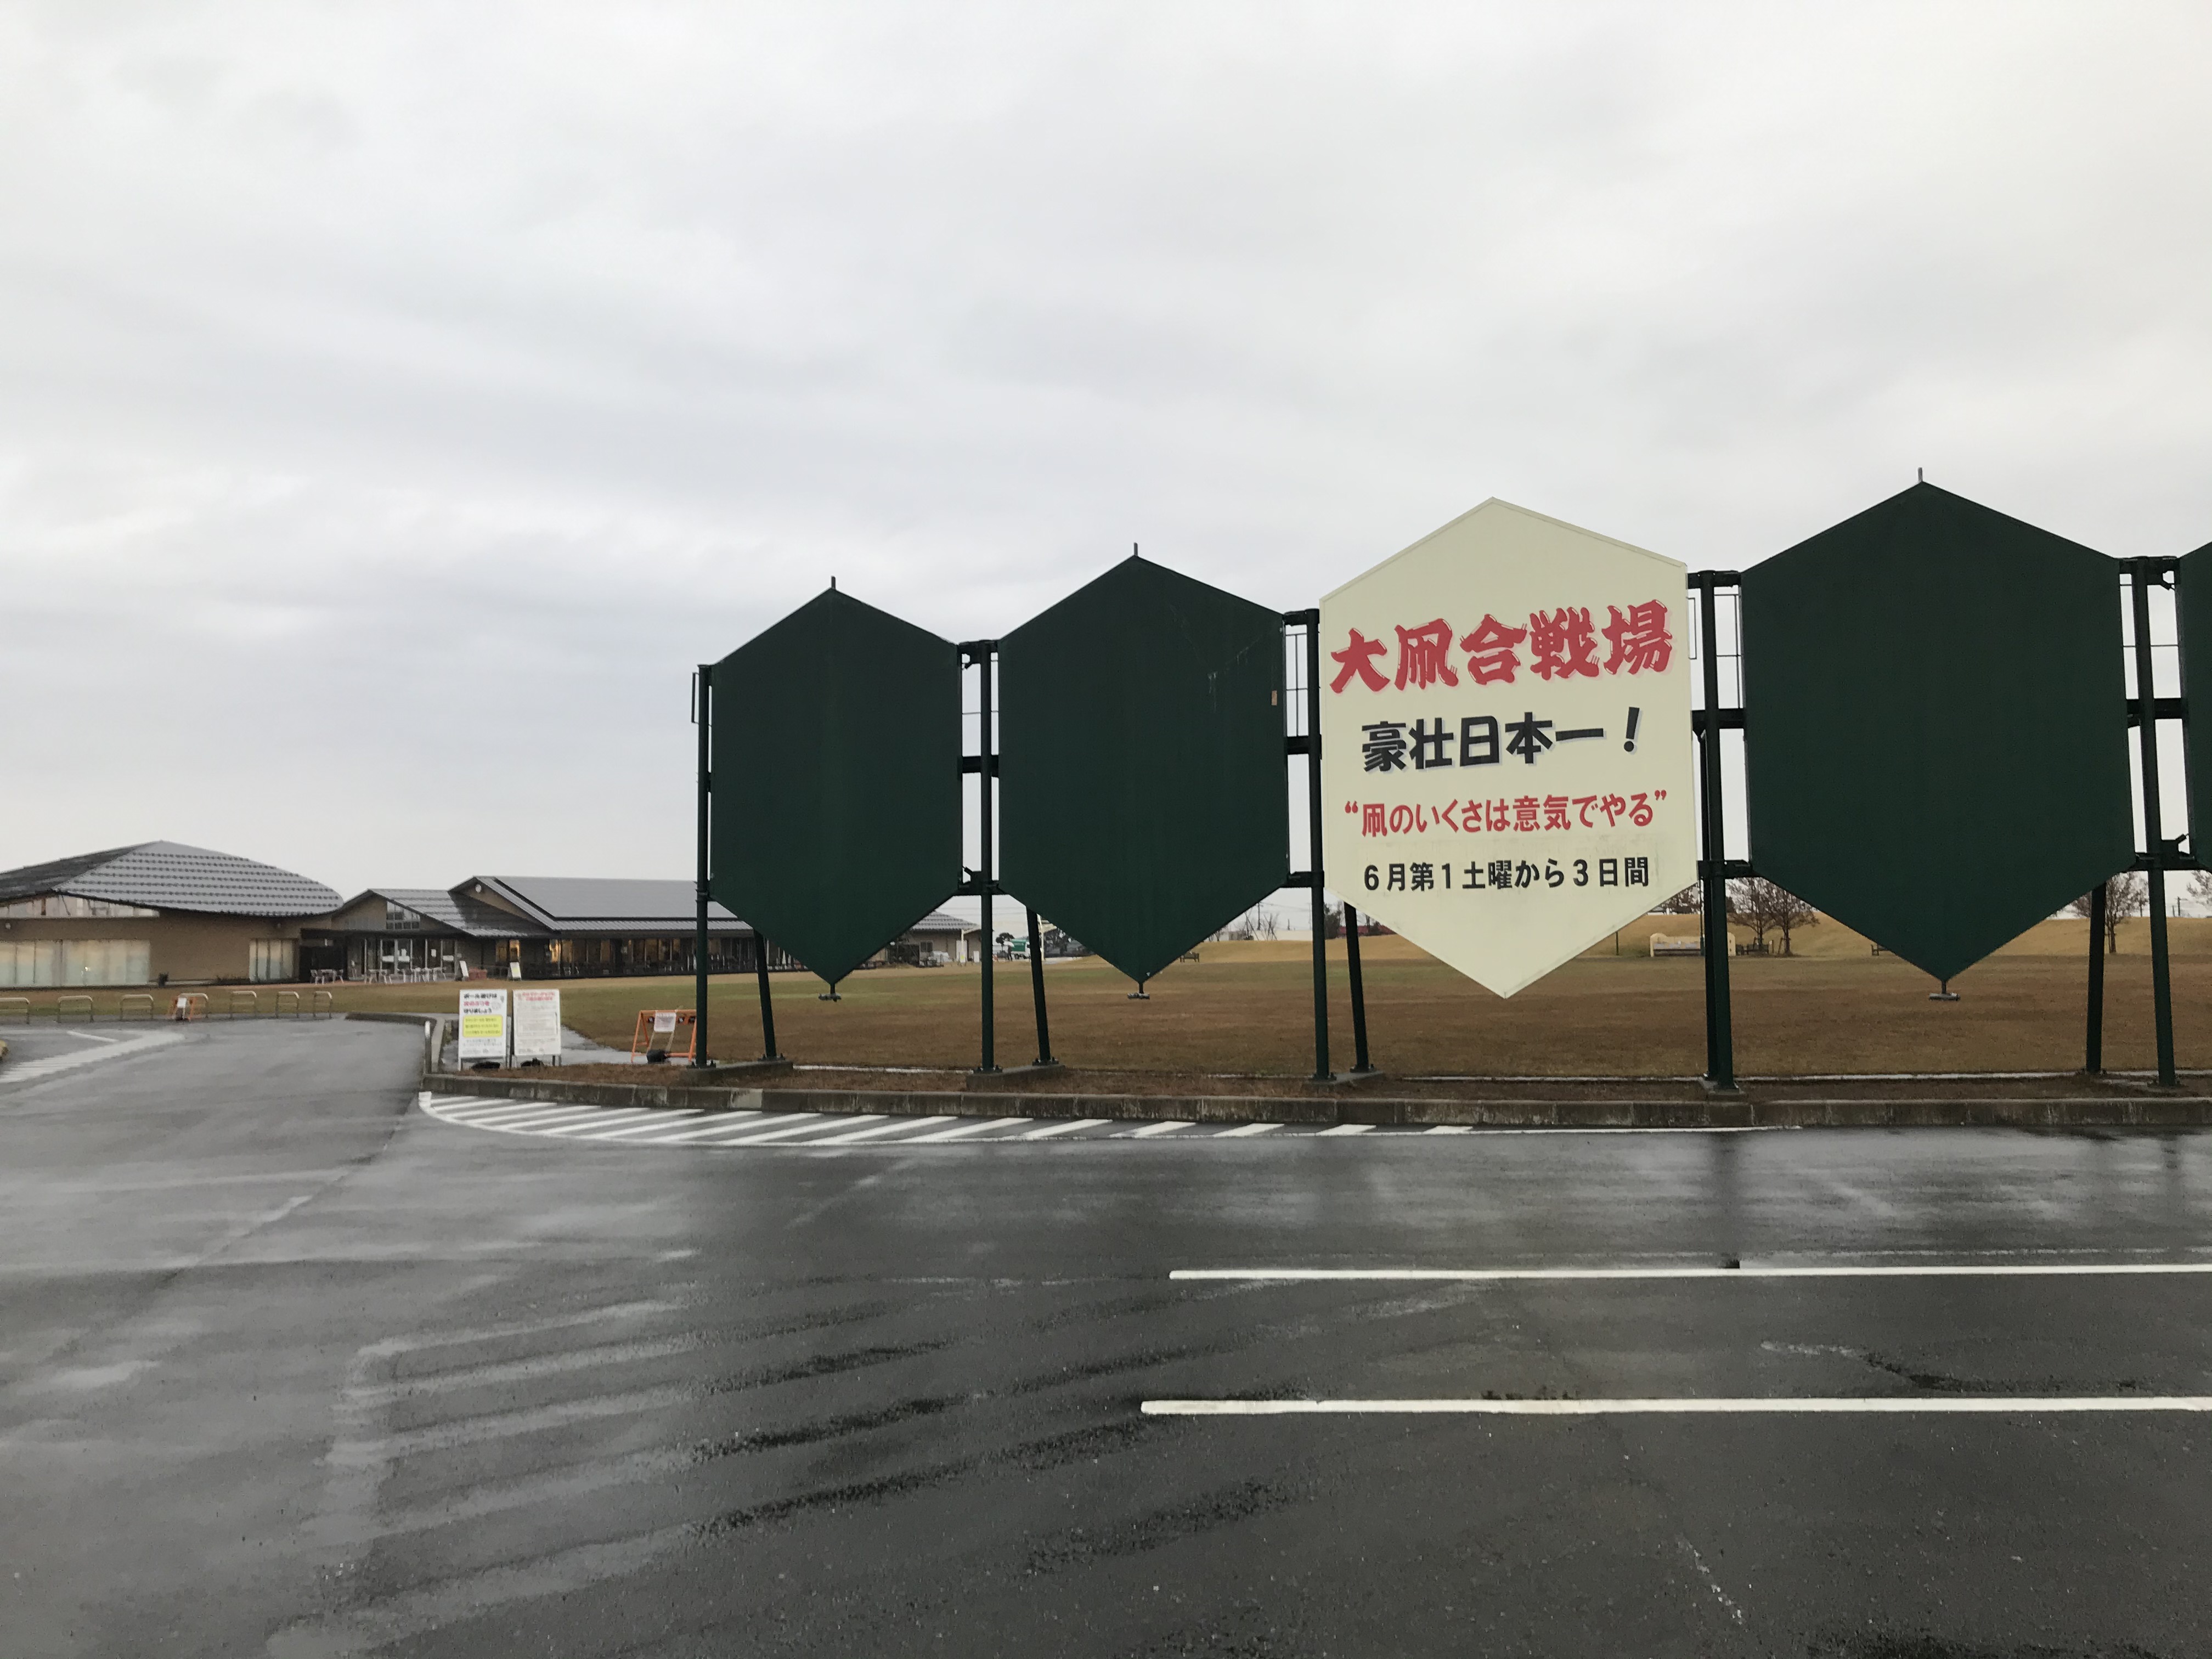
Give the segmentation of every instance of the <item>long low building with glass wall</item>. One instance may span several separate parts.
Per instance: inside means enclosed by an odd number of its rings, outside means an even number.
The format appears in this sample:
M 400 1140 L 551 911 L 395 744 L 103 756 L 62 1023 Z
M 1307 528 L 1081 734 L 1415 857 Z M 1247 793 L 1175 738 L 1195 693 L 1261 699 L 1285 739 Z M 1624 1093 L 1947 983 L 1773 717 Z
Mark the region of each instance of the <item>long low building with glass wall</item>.
M 638 878 L 475 877 L 448 890 L 371 889 L 305 931 L 303 964 L 352 980 L 400 981 L 486 975 L 532 980 L 694 973 L 696 938 L 696 888 L 689 881 Z M 712 903 L 708 921 L 708 971 L 717 973 L 750 972 L 757 966 L 759 941 L 751 927 Z M 797 965 L 771 945 L 769 966 L 775 970 Z

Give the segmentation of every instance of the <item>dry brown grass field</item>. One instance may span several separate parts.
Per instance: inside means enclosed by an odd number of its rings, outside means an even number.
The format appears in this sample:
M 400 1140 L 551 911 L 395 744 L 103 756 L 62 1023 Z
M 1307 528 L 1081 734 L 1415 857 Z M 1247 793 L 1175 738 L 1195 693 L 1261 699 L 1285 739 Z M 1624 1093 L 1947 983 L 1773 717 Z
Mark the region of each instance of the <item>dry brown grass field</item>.
M 1960 1002 L 1931 1002 L 1927 975 L 1831 927 L 1812 931 L 1826 950 L 1790 958 L 1741 957 L 1730 962 L 1738 1071 L 1748 1076 L 1844 1073 L 2065 1071 L 2081 1065 L 2086 938 L 2082 923 L 2048 922 L 1954 981 Z M 1363 942 L 1373 1060 L 1393 1075 L 1688 1076 L 1703 1069 L 1702 963 L 1696 958 L 1611 957 L 1605 949 L 1569 963 L 1510 1000 L 1501 1000 L 1395 937 Z M 1310 957 L 1303 942 L 1212 944 L 1152 982 L 1149 1001 L 1129 1000 L 1130 981 L 1095 959 L 1054 963 L 1046 970 L 1054 1048 L 1064 1062 L 1079 1069 L 1303 1077 L 1312 1070 Z M 774 976 L 779 1044 L 789 1057 L 811 1065 L 968 1066 L 977 1058 L 978 969 L 883 969 L 851 975 L 835 1005 L 817 1000 L 823 983 L 802 973 Z M 2147 1069 L 2153 1060 L 2147 929 L 2132 922 L 2107 964 L 2106 1065 Z M 563 983 L 567 1023 L 599 1041 L 626 1048 L 637 1009 L 690 1005 L 690 979 L 623 979 Z M 2212 921 L 2176 925 L 2172 979 L 2179 1059 L 2185 1068 L 2212 1068 Z M 742 1060 L 761 1052 L 755 981 L 740 976 L 714 981 L 709 1012 L 714 1057 Z M 999 1063 L 1021 1065 L 1035 1054 L 1028 969 L 1024 964 L 996 965 Z M 454 986 L 335 987 L 337 1010 L 453 1011 Z M 1332 1060 L 1351 1064 L 1350 1011 L 1341 942 L 1331 949 Z M 119 993 L 94 993 L 102 1018 L 112 1016 Z M 33 1006 L 49 1012 L 55 994 L 39 992 Z

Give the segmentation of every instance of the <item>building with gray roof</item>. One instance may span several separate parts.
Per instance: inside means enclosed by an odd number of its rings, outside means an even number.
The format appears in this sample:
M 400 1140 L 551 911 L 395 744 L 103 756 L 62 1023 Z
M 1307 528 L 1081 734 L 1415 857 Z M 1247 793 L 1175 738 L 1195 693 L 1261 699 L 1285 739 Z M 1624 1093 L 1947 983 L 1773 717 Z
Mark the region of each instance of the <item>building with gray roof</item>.
M 328 913 L 338 901 L 335 890 L 289 871 L 221 852 L 157 840 L 0 872 L 0 992 L 27 988 L 283 981 L 298 977 L 301 923 Z
M 373 888 L 343 902 L 332 889 L 291 872 L 232 854 L 166 842 L 149 842 L 0 872 L 0 995 L 30 988 L 281 982 L 318 977 L 374 981 L 450 980 L 483 975 L 538 980 L 694 973 L 696 891 L 690 880 L 478 876 L 448 889 Z M 800 965 L 719 904 L 709 905 L 708 971 L 719 974 L 753 972 L 765 947 L 771 970 Z M 952 915 L 930 912 L 875 959 L 926 963 L 972 960 L 978 929 Z

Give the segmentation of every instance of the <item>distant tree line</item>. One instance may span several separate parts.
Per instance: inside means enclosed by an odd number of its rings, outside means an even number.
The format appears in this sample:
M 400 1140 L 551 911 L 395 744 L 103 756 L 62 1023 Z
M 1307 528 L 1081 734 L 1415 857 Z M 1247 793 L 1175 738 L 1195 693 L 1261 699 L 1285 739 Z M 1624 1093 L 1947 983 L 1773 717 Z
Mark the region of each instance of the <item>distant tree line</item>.
M 1729 880 L 1724 890 L 1728 918 L 1747 928 L 1753 933 L 1754 951 L 1766 954 L 1770 933 L 1776 936 L 1781 956 L 1793 955 L 1793 933 L 1820 920 L 1814 906 L 1769 879 L 1755 877 Z M 1705 907 L 1702 884 L 1686 886 L 1655 908 L 1658 914 L 1691 915 L 1701 914 Z

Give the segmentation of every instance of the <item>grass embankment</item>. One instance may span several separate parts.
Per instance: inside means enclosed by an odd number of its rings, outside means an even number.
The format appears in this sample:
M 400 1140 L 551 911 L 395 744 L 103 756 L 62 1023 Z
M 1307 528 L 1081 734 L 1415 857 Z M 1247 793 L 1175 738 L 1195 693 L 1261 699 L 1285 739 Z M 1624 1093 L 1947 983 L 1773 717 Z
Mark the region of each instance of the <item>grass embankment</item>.
M 1952 982 L 1960 1002 L 1929 1002 L 1928 977 L 1896 958 L 1852 951 L 1731 961 L 1736 1063 L 1744 1074 L 2073 1069 L 2081 1065 L 2086 935 L 2082 923 L 2047 923 Z M 1703 964 L 1698 959 L 1591 956 L 1572 962 L 1508 1001 L 1496 998 L 1401 939 L 1363 941 L 1373 1060 L 1392 1074 L 1685 1076 L 1704 1067 Z M 1311 981 L 1306 945 L 1291 941 L 1205 945 L 1199 963 L 1180 963 L 1152 982 L 1150 1000 L 1129 1001 L 1130 981 L 1096 959 L 1053 963 L 1046 970 L 1054 1049 L 1072 1068 L 1147 1073 L 1249 1073 L 1295 1079 L 1311 1072 Z M 979 971 L 887 968 L 851 975 L 836 1005 L 817 1000 L 823 984 L 804 973 L 774 976 L 779 1046 L 806 1064 L 968 1067 L 977 1059 Z M 692 981 L 673 978 L 563 981 L 565 1022 L 596 1040 L 626 1049 L 639 1008 L 690 1006 Z M 2148 964 L 2139 922 L 2107 963 L 2106 1066 L 2143 1070 L 2153 1064 Z M 2212 921 L 2177 924 L 2172 969 L 2178 1054 L 2184 1067 L 2212 1067 Z M 714 981 L 708 1018 L 714 1058 L 747 1060 L 761 1052 L 755 981 L 735 975 Z M 999 1063 L 1020 1065 L 1035 1054 L 1028 968 L 1000 963 L 995 971 Z M 454 1011 L 455 986 L 331 987 L 337 1010 Z M 1350 1012 L 1341 942 L 1331 946 L 1332 1061 L 1341 1069 L 1352 1062 Z M 100 1016 L 112 1018 L 118 992 L 97 992 Z M 33 996 L 42 1013 L 54 1006 L 48 991 Z

